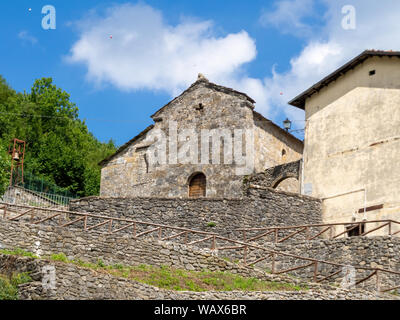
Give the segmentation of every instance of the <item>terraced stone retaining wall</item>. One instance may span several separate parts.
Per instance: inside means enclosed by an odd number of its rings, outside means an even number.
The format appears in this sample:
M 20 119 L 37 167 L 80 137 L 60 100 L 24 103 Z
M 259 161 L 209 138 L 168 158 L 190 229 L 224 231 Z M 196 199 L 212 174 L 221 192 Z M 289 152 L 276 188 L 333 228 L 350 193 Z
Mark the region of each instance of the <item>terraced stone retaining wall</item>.
M 285 226 L 290 225 L 316 224 L 321 223 L 321 200 L 305 196 L 284 192 L 278 192 L 269 188 L 258 189 L 248 188 L 248 197 L 240 199 L 212 199 L 206 198 L 202 199 L 134 198 L 119 198 L 89 197 L 70 202 L 70 211 L 85 212 L 154 223 L 218 233 L 221 236 L 237 238 L 240 234 L 235 230 L 239 228 L 252 227 Z
M 10 256 L 0 254 L 0 273 L 14 273 L 28 272 L 33 281 L 19 286 L 19 299 L 24 300 L 129 300 L 354 300 L 398 299 L 396 297 L 358 290 L 345 290 L 328 286 L 312 286 L 309 290 L 303 291 L 239 292 L 241 291 L 223 292 L 212 291 L 206 292 L 178 292 L 160 289 L 142 283 L 97 272 L 70 264 L 52 261 L 38 260 L 31 258 Z

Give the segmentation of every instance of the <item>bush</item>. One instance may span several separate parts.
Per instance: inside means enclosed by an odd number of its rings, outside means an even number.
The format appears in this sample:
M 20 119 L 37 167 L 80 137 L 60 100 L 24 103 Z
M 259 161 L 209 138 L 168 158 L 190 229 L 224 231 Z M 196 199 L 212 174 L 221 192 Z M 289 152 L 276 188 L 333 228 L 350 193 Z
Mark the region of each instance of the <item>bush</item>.
M 32 280 L 28 273 L 22 273 L 18 274 L 13 274 L 10 279 L 4 276 L 0 276 L 0 300 L 18 300 L 18 286 L 25 283 L 32 281 Z
M 3 195 L 9 185 L 10 171 L 11 166 L 9 158 L 7 154 L 7 153 L 2 150 L 0 150 L 0 197 Z

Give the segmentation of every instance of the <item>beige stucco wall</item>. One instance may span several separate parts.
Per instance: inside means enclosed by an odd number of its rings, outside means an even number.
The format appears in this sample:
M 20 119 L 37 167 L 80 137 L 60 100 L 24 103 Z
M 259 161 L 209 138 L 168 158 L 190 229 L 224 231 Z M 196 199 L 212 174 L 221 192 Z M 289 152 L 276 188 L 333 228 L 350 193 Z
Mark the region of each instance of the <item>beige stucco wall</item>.
M 306 101 L 306 118 L 303 189 L 312 186 L 311 196 L 322 198 L 334 197 L 323 201 L 323 221 L 328 222 L 347 222 L 351 220 L 355 211 L 364 207 L 365 189 L 366 191 L 366 207 L 384 204 L 384 209 L 368 212 L 365 217 L 369 220 L 384 219 L 400 220 L 400 77 L 400 58 L 371 58 L 326 87 Z M 364 214 L 356 214 L 357 221 L 364 219 Z M 369 70 L 376 70 L 375 76 L 369 76 Z

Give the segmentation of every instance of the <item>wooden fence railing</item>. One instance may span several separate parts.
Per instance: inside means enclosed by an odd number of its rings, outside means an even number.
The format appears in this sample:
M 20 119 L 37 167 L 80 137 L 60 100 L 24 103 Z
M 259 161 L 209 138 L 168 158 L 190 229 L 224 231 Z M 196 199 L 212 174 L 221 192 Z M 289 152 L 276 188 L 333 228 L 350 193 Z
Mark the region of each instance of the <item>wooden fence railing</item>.
M 358 236 L 366 236 L 383 229 L 383 235 L 394 236 L 400 233 L 400 222 L 393 220 L 373 220 L 369 221 L 342 223 L 318 224 L 291 226 L 272 227 L 256 228 L 240 228 L 236 230 L 242 233 L 242 239 L 249 242 L 269 237 L 269 241 L 276 243 L 281 243 L 290 239 L 292 239 L 297 235 L 303 235 L 303 240 L 313 240 L 325 236 L 325 239 L 335 239 L 352 233 Z M 394 226 L 399 226 L 398 230 L 394 232 Z M 370 229 L 366 227 L 370 225 L 376 225 Z M 337 227 L 341 227 L 339 232 L 335 231 Z M 290 234 L 285 234 L 291 230 Z
M 271 274 L 283 274 L 298 270 L 311 269 L 313 281 L 318 283 L 328 280 L 342 272 L 348 265 L 300 256 L 270 249 L 248 242 L 254 240 L 254 238 L 243 241 L 236 240 L 220 236 L 218 234 L 152 223 L 119 218 L 53 209 L 32 207 L 20 205 L 12 205 L 5 203 L 0 203 L 0 213 L 2 218 L 9 221 L 24 221 L 35 225 L 52 222 L 54 226 L 64 228 L 75 225 L 87 232 L 92 231 L 105 232 L 109 234 L 115 234 L 122 231 L 126 232 L 136 239 L 152 234 L 157 239 L 165 241 L 182 238 L 181 244 L 192 245 L 203 243 L 209 243 L 209 249 L 220 252 L 232 250 L 241 252 L 241 261 L 247 268 L 267 260 L 271 263 Z M 368 274 L 362 278 L 354 281 L 354 285 L 359 285 L 374 277 L 376 289 L 380 292 L 387 292 L 399 289 L 400 285 L 381 288 L 381 279 L 383 275 L 394 277 L 400 282 L 400 272 L 381 268 L 373 268 L 354 266 L 354 270 L 360 270 L 362 274 Z M 302 264 L 286 269 L 278 269 L 279 258 L 293 259 Z M 252 260 L 249 256 L 251 250 L 256 251 L 258 256 Z M 321 266 L 328 266 L 332 269 L 340 269 L 329 273 Z M 304 226 L 286 228 L 298 228 L 297 232 L 304 232 Z M 266 233 L 264 228 L 256 228 Z M 188 239 L 196 235 L 192 242 Z M 387 219 L 387 222 L 398 223 Z M 272 230 L 283 229 L 279 227 Z M 268 232 L 277 232 L 269 230 Z M 163 235 L 168 232 L 168 235 Z

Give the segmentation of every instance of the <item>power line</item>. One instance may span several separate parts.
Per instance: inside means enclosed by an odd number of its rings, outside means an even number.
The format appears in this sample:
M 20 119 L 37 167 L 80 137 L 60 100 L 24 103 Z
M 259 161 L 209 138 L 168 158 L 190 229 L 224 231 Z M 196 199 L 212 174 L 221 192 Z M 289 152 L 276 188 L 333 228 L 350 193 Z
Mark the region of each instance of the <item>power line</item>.
M 299 132 L 303 132 L 306 130 L 304 128 L 302 129 L 289 130 L 290 133 L 295 132 L 295 133 Z
M 0 112 L 0 114 L 21 117 L 28 117 L 45 118 L 52 119 L 50 118 L 59 119 L 67 119 L 66 117 L 60 116 L 48 116 L 44 115 L 26 114 L 22 114 L 7 112 Z M 94 118 L 84 118 L 83 121 L 88 121 L 109 122 L 126 122 L 124 123 L 131 122 L 144 122 L 141 120 L 131 120 L 133 119 L 125 120 L 104 119 Z M 291 120 L 291 122 L 304 122 L 307 120 Z M 274 123 L 273 121 L 268 119 L 269 122 L 273 122 Z M 77 118 L 79 119 L 77 120 L 83 120 L 81 119 Z
M 87 121 L 116 122 L 144 122 L 141 120 L 118 120 L 106 119 L 86 118 L 82 119 L 84 120 L 77 118 L 79 119 L 71 119 L 67 117 L 57 116 L 36 115 L 30 114 L 20 114 L 14 113 L 0 112 L 0 114 L 15 116 L 20 117 L 30 117 L 43 118 L 47 118 L 52 119 L 50 118 L 59 119 L 65 119 Z

